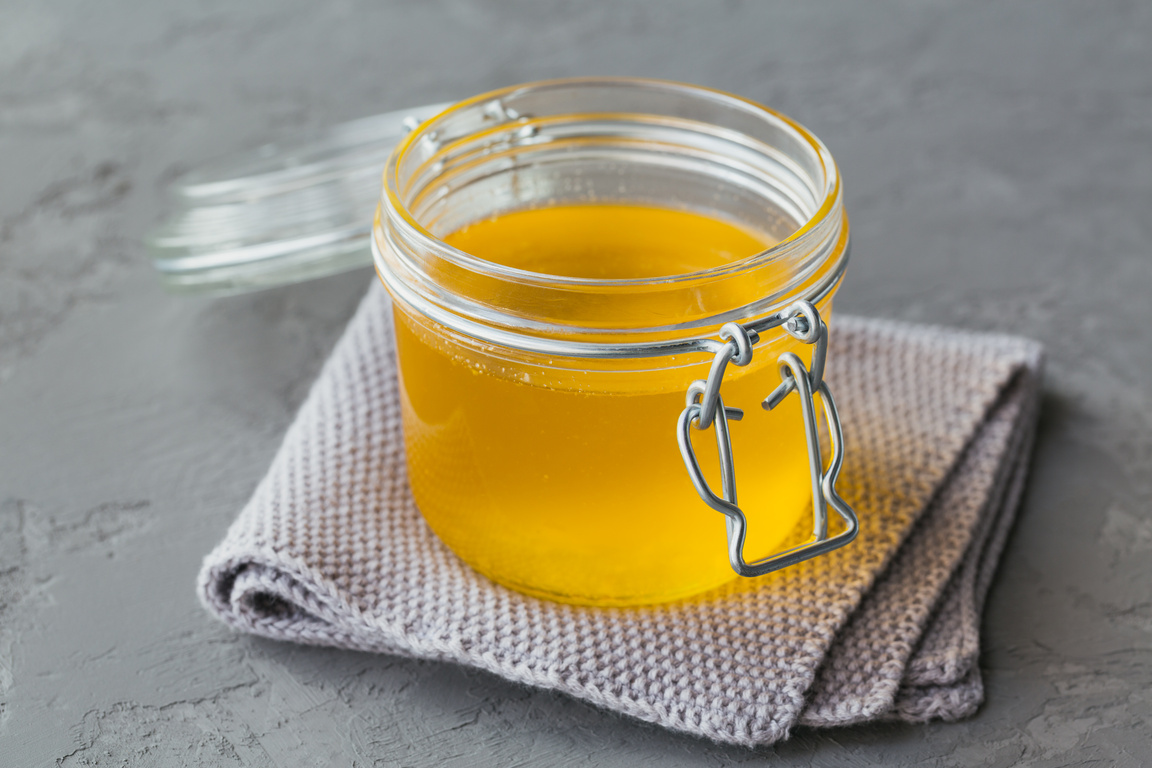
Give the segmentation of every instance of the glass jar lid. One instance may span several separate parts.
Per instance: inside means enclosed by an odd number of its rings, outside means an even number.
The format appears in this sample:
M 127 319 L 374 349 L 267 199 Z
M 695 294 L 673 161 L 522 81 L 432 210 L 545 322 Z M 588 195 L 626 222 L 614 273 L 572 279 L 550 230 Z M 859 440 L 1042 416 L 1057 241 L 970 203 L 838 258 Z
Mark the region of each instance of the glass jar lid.
M 373 212 L 378 200 L 381 173 L 395 144 L 416 125 L 450 106 L 449 102 L 390 112 L 337 125 L 315 140 L 263 145 L 259 149 L 214 161 L 177 179 L 169 190 L 172 213 L 147 239 L 148 248 L 163 285 L 173 292 L 221 294 L 249 291 L 316 278 L 371 264 L 370 240 Z

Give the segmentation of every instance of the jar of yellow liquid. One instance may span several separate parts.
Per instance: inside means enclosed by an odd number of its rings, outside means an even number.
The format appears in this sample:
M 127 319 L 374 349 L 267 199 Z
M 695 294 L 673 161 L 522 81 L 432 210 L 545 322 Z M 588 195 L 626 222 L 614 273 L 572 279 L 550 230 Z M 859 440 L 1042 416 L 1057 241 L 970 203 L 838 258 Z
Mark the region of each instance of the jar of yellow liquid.
M 373 234 L 376 269 L 392 295 L 405 442 L 411 488 L 422 515 L 441 540 L 477 571 L 511 588 L 549 599 L 593 605 L 637 605 L 684 598 L 827 551 L 855 536 L 855 519 L 834 491 L 840 460 L 839 423 L 822 374 L 827 320 L 848 256 L 848 227 L 837 168 L 824 144 L 795 122 L 750 101 L 708 89 L 657 80 L 600 79 L 551 81 L 513 87 L 467 100 L 416 126 L 390 157 Z

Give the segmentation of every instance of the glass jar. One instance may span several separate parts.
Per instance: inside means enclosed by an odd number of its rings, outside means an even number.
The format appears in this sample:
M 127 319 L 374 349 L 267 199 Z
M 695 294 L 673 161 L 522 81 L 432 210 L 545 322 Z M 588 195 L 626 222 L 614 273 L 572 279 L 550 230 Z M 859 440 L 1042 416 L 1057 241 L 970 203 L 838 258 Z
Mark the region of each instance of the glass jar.
M 803 518 L 839 499 L 819 486 L 838 470 L 839 459 L 820 458 L 812 397 L 784 397 L 771 414 L 758 407 L 770 391 L 813 388 L 834 420 L 834 407 L 821 382 L 823 338 L 815 345 L 848 257 L 848 227 L 837 168 L 825 145 L 800 125 L 751 101 L 705 88 L 660 81 L 629 79 L 581 79 L 533 83 L 487 93 L 457 104 L 416 127 L 390 156 L 373 232 L 376 269 L 393 297 L 402 414 L 411 489 L 421 513 L 443 542 L 478 571 L 509 587 L 542 597 L 583 604 L 630 605 L 676 600 L 722 585 L 749 559 L 762 558 L 786 546 Z M 607 279 L 541 274 L 485 261 L 444 242 L 466 226 L 518 211 L 572 204 L 631 204 L 696 213 L 737 225 L 776 243 L 763 251 L 714 268 L 659 278 Z M 722 468 L 734 462 L 740 473 L 740 507 L 731 478 Z M 745 356 L 728 325 L 755 347 Z M 814 369 L 802 388 L 788 372 Z M 798 300 L 810 301 L 808 315 L 788 309 Z M 710 398 L 720 415 L 700 418 Z M 829 549 L 826 526 L 815 537 Z M 749 417 L 729 426 L 741 408 Z

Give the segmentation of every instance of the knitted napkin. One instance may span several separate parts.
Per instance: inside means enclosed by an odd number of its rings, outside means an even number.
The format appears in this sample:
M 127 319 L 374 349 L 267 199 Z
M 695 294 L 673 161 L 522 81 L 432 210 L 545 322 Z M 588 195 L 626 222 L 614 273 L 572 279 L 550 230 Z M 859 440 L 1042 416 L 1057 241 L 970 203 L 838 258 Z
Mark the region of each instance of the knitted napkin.
M 199 580 L 199 594 L 210 612 L 237 629 L 272 638 L 462 663 L 529 685 L 553 689 L 642 720 L 722 742 L 759 746 L 787 737 L 793 725 L 831 726 L 877 719 L 954 719 L 972 713 L 983 699 L 978 653 L 981 607 L 1021 493 L 1036 419 L 1041 348 L 1024 339 L 837 316 L 831 329 L 828 378 L 842 414 L 846 457 L 840 484 L 843 497 L 858 511 L 861 527 L 857 541 L 830 554 L 758 579 L 743 579 L 698 599 L 642 609 L 585 608 L 542 601 L 498 586 L 460 562 L 424 524 L 407 487 L 387 295 L 374 284 L 324 367 L 265 476 L 220 545 L 206 559 Z

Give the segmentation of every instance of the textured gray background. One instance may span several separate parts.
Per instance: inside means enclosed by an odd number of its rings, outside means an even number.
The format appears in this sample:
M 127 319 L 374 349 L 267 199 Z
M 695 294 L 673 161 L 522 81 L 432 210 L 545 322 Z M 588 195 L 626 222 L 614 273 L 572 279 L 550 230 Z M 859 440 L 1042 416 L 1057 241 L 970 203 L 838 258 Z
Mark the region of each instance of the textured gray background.
M 959 3 L 411 2 L 48 3 L 19 1 L 0 5 L 0 765 L 660 765 L 1059 765 L 1152 763 L 1152 300 L 1152 4 L 1132 2 Z M 988 607 L 984 660 L 989 702 L 977 717 L 964 723 L 800 731 L 788 742 L 760 752 L 719 747 L 620 719 L 580 703 L 449 666 L 279 644 L 232 634 L 202 612 L 191 588 L 201 557 L 215 544 L 262 474 L 299 402 L 370 278 L 367 272 L 226 300 L 174 299 L 158 290 L 139 240 L 163 212 L 162 188 L 177 172 L 209 157 L 340 120 L 542 77 L 602 73 L 648 75 L 697 82 L 745 94 L 794 115 L 825 139 L 843 166 L 856 255 L 838 310 L 1025 333 L 1049 344 L 1051 361 L 1034 476 Z

